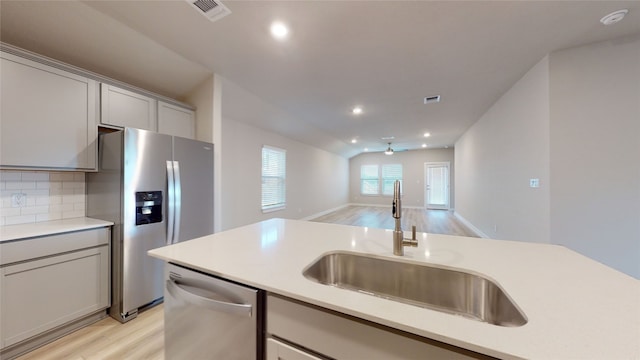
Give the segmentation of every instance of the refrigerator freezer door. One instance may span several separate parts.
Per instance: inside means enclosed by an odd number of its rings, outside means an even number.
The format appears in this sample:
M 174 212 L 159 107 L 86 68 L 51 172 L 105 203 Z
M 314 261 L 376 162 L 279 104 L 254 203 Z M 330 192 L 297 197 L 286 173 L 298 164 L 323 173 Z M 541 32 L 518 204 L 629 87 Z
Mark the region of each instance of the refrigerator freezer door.
M 213 144 L 174 136 L 174 161 L 178 163 L 180 183 L 180 199 L 181 209 L 179 218 L 176 217 L 176 227 L 178 231 L 178 238 L 173 242 L 184 241 L 214 233 L 213 231 Z
M 163 201 L 162 212 L 162 221 L 153 223 L 136 225 L 136 193 L 144 192 L 161 191 L 165 199 L 167 192 L 167 182 L 166 161 L 172 158 L 172 140 L 171 136 L 140 130 L 126 128 L 124 134 L 123 212 L 122 263 L 122 305 L 121 314 L 125 317 L 127 313 L 162 297 L 163 293 L 163 262 L 147 255 L 146 251 L 166 245 L 168 201 Z

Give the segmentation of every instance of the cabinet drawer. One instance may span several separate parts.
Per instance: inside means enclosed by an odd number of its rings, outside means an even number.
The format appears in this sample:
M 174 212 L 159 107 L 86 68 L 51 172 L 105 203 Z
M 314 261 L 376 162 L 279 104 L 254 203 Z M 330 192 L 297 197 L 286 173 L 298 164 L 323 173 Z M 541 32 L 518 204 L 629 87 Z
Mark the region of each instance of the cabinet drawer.
M 326 360 L 297 348 L 293 347 L 289 345 L 274 339 L 267 339 L 267 345 L 266 360 Z
M 327 357 L 338 359 L 381 359 L 390 360 L 423 359 L 489 359 L 489 357 L 435 341 L 399 331 L 373 323 L 316 307 L 300 302 L 269 294 L 267 298 L 267 333 Z
M 0 323 L 0 339 L 2 348 L 12 345 L 91 313 L 107 308 L 109 304 L 109 256 L 108 245 L 96 248 L 88 249 L 21 263 L 0 268 L 0 309 L 2 316 Z
M 100 228 L 88 230 L 33 238 L 28 239 L 4 242 L 0 243 L 0 266 L 7 265 L 13 263 L 52 255 L 102 245 L 108 245 L 110 240 L 110 228 Z

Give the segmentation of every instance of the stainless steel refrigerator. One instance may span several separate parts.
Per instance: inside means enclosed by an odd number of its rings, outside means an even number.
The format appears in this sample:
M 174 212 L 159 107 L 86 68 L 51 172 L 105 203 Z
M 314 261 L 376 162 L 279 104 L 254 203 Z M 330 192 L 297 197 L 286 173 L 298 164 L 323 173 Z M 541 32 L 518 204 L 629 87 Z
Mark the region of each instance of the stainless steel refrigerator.
M 115 224 L 112 234 L 112 301 L 109 314 L 122 323 L 136 317 L 139 310 L 159 302 L 163 296 L 164 263 L 147 255 L 148 250 L 213 233 L 213 144 L 131 128 L 99 135 L 99 172 L 87 174 L 87 216 L 111 221 Z

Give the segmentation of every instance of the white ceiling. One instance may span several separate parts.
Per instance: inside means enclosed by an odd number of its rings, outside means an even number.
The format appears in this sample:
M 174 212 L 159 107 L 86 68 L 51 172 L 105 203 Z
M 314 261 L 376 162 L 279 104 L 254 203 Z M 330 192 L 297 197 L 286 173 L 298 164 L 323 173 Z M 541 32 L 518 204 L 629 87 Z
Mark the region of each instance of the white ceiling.
M 431 147 L 449 146 L 528 70 L 548 53 L 565 48 L 640 33 L 640 1 L 222 1 L 233 13 L 212 23 L 183 1 L 19 1 L 1 0 L 0 38 L 4 41 L 171 97 L 182 98 L 214 71 L 226 79 L 223 90 L 223 115 L 281 133 L 309 144 L 349 157 L 368 147 L 370 151 L 383 151 L 386 145 L 382 137 L 395 136 L 392 147 L 415 149 L 425 142 Z M 292 28 L 288 42 L 278 42 L 268 34 L 269 24 L 276 19 L 286 22 Z M 599 18 L 622 7 L 631 10 L 623 22 L 607 27 L 600 24 Z M 441 103 L 424 106 L 423 97 L 441 94 Z M 256 101 L 238 103 L 231 94 L 241 94 Z M 361 105 L 365 112 L 357 117 L 349 112 L 354 105 Z M 421 137 L 425 131 L 433 135 L 427 139 Z M 349 143 L 353 137 L 359 139 L 356 145 Z

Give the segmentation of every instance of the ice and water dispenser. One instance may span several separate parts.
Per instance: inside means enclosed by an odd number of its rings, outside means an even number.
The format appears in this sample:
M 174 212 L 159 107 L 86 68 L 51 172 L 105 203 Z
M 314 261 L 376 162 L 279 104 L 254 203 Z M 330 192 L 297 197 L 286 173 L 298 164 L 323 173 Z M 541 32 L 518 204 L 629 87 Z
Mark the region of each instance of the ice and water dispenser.
M 142 192 L 136 192 L 136 225 L 140 225 L 147 224 L 162 222 L 162 191 L 146 191 Z

